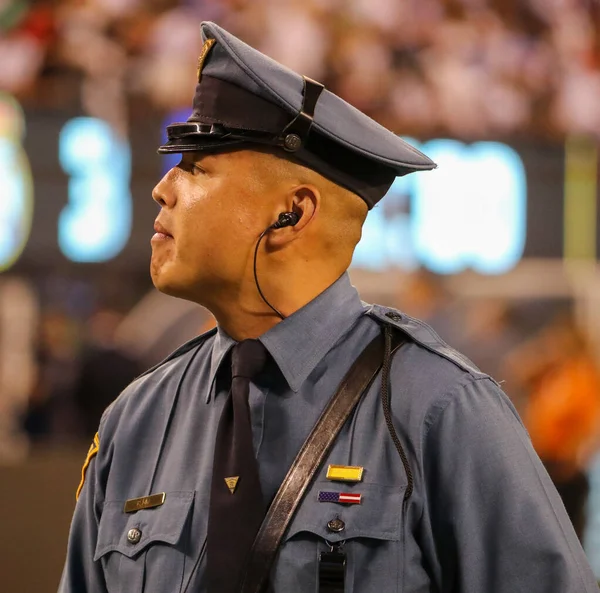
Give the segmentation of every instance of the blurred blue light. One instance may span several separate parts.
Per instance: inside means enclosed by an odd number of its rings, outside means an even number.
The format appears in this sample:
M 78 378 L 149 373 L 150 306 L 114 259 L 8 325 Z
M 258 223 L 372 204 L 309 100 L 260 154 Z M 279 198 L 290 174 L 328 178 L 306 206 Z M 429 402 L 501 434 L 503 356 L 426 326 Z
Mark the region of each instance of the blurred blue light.
M 167 141 L 166 127 L 172 123 L 185 122 L 190 117 L 191 113 L 190 109 L 186 108 L 170 112 L 163 122 L 163 125 L 161 139 L 161 144 Z M 162 160 L 163 163 L 162 168 L 163 175 L 167 173 L 168 171 L 179 163 L 181 159 L 181 153 L 176 153 L 172 154 L 163 155 Z
M 527 187 L 524 167 L 519 155 L 511 148 L 498 142 L 480 142 L 468 146 L 453 140 L 433 140 L 420 147 L 413 139 L 406 139 L 438 163 L 440 169 L 397 179 L 384 201 L 369 214 L 363 233 L 363 237 L 356 250 L 353 265 L 378 271 L 394 265 L 409 270 L 419 263 L 435 273 L 446 274 L 458 273 L 469 267 L 482 274 L 498 274 L 506 272 L 516 265 L 522 256 L 525 244 Z M 388 200 L 398 202 L 399 196 L 410 201 L 410 214 L 396 212 L 386 213 L 389 208 Z
M 69 175 L 68 194 L 68 203 L 61 212 L 58 223 L 58 240 L 61 251 L 68 259 L 78 262 L 102 262 L 113 258 L 124 248 L 130 236 L 132 217 L 132 202 L 129 184 L 131 172 L 131 158 L 129 144 L 118 136 L 107 122 L 94 118 L 80 117 L 71 120 L 64 125 L 59 135 L 59 160 L 65 172 Z
M 6 270 L 14 264 L 25 247 L 30 234 L 33 209 L 33 184 L 29 161 L 21 144 L 25 131 L 24 115 L 20 106 L 13 97 L 5 93 L 0 93 L 0 258 L 0 271 Z

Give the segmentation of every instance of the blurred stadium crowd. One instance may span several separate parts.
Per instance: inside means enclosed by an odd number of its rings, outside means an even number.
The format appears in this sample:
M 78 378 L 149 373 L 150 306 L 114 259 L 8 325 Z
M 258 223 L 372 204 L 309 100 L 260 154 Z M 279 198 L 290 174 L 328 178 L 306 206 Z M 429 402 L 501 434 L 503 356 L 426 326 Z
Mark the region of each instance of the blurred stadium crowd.
M 86 111 L 123 127 L 127 120 L 123 97 L 144 98 L 130 111 L 139 112 L 147 100 L 165 111 L 188 106 L 192 90 L 190 81 L 199 50 L 199 20 L 214 20 L 286 65 L 316 79 L 398 133 L 423 136 L 445 134 L 467 138 L 532 135 L 544 138 L 560 137 L 566 132 L 600 135 L 600 2 L 593 0 L 30 0 L 0 0 L 0 88 L 15 94 L 25 105 L 65 107 L 83 102 Z

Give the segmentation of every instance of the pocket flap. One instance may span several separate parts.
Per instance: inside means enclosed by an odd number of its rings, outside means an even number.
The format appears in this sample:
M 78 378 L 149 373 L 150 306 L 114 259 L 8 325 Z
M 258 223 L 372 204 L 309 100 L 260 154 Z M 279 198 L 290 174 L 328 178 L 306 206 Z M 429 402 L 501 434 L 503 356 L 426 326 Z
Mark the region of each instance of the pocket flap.
M 319 481 L 311 488 L 302 502 L 286 533 L 285 538 L 287 540 L 302 532 L 310 532 L 332 543 L 360 537 L 394 541 L 400 539 L 400 524 L 405 486 L 393 488 L 385 485 L 360 483 L 351 485 Z M 362 494 L 361 504 L 345 504 L 326 502 L 319 502 L 319 491 Z M 329 524 L 337 518 L 343 523 L 343 529 L 337 532 L 330 529 Z
M 98 537 L 94 558 L 95 562 L 109 552 L 117 551 L 130 558 L 141 552 L 151 543 L 158 542 L 174 545 L 179 541 L 194 498 L 194 491 L 190 492 L 167 492 L 164 503 L 159 507 L 144 509 L 131 513 L 124 513 L 124 507 L 125 501 L 109 501 L 105 502 L 99 525 Z M 134 537 L 128 537 L 132 529 L 138 531 L 133 533 Z

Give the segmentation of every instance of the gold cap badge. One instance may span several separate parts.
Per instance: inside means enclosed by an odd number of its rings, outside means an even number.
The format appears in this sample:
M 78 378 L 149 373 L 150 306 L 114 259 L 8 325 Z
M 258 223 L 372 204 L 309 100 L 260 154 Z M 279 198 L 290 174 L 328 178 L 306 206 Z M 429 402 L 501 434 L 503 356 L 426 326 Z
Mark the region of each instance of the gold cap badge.
M 210 51 L 216 42 L 216 39 L 207 39 L 204 44 L 202 48 L 201 52 L 198 58 L 197 67 L 197 79 L 200 83 L 202 70 L 206 59 Z

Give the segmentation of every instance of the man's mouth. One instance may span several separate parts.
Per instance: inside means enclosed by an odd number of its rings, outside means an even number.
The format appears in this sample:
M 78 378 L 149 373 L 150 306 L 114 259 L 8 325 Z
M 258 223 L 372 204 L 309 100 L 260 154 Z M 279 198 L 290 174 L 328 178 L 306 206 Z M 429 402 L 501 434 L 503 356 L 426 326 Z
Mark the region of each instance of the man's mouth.
M 174 239 L 172 235 L 167 228 L 163 226 L 159 221 L 155 221 L 154 225 L 154 229 L 155 233 L 152 238 L 152 241 L 157 241 Z

